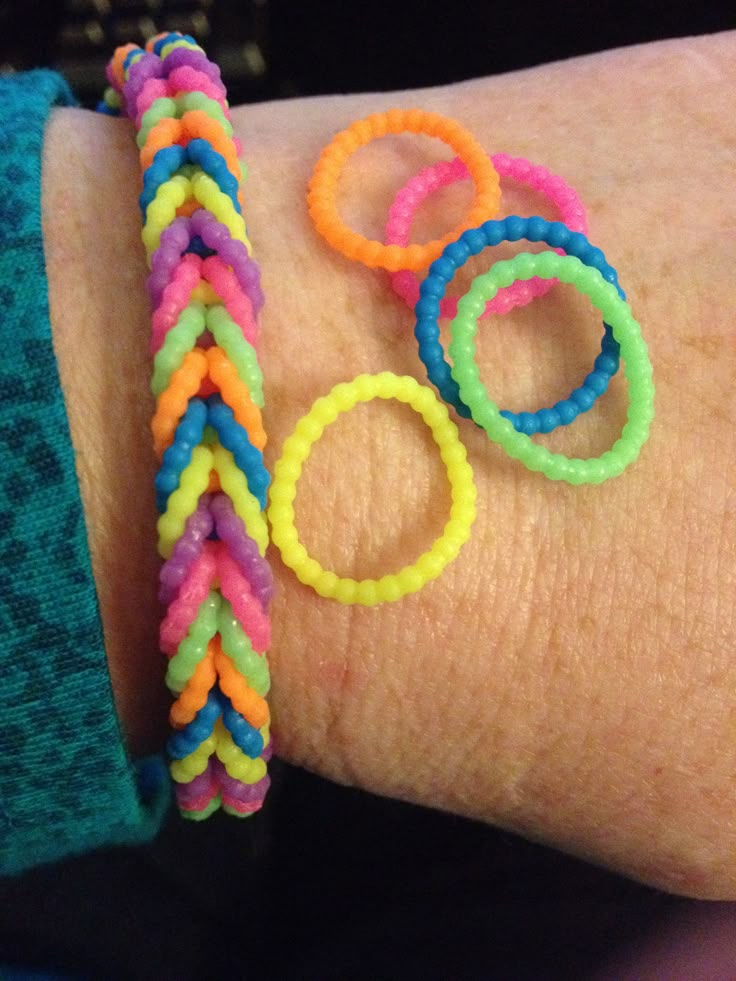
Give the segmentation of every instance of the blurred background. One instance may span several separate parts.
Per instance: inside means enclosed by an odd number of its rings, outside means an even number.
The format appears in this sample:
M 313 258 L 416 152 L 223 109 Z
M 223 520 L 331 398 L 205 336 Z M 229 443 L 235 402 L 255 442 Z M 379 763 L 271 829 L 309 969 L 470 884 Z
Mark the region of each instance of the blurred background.
M 0 961 L 19 966 L 0 975 L 4 981 L 22 977 L 20 965 L 36 969 L 34 977 L 139 981 L 258 979 L 265 981 L 377 981 L 421 978 L 427 981 L 567 981 L 599 977 L 607 960 L 703 905 L 667 896 L 506 833 L 479 824 L 343 788 L 277 763 L 273 768 L 275 786 L 262 816 L 246 823 L 217 817 L 201 827 L 172 818 L 152 847 L 99 853 L 0 882 Z M 612 47 L 736 27 L 734 2 L 573 2 L 451 3 L 404 2 L 360 4 L 334 0 L 146 0 L 66 0 L 56 3 L 0 2 L 0 71 L 47 65 L 64 72 L 83 104 L 95 105 L 104 87 L 104 66 L 114 46 L 168 29 L 193 34 L 220 65 L 233 103 L 314 94 L 432 85 L 506 71 Z
M 736 7 L 732 0 L 656 0 L 573 0 L 543 3 L 531 0 L 430 3 L 425 0 L 374 0 L 369 4 L 335 0 L 58 0 L 53 2 L 2 0 L 0 7 L 0 70 L 50 65 L 65 74 L 81 101 L 94 106 L 104 84 L 104 68 L 113 48 L 130 41 L 141 43 L 155 32 L 176 30 L 193 35 L 221 67 L 232 103 L 323 93 L 381 90 L 434 85 L 531 66 L 558 59 L 644 41 L 722 30 L 736 25 Z

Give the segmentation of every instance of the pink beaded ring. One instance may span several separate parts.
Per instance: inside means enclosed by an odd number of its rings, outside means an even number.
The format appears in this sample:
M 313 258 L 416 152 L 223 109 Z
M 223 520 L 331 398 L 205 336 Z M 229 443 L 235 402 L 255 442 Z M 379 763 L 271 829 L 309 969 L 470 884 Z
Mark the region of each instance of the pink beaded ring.
M 406 246 L 410 239 L 411 222 L 417 209 L 426 198 L 439 189 L 469 178 L 468 170 L 458 157 L 450 161 L 441 161 L 423 170 L 408 182 L 398 193 L 390 210 L 385 232 L 385 244 Z M 544 194 L 557 210 L 560 220 L 573 231 L 588 233 L 585 209 L 576 191 L 560 177 L 552 174 L 547 169 L 522 158 L 500 153 L 491 156 L 492 163 L 501 178 L 514 180 Z M 537 277 L 526 282 L 519 281 L 499 290 L 494 299 L 487 304 L 483 316 L 493 313 L 505 313 L 516 307 L 525 305 L 548 292 L 555 284 L 556 280 L 543 280 Z M 419 277 L 409 269 L 391 273 L 391 283 L 396 293 L 413 309 L 419 299 Z M 458 296 L 450 295 L 442 300 L 440 311 L 442 317 L 451 319 L 457 315 Z

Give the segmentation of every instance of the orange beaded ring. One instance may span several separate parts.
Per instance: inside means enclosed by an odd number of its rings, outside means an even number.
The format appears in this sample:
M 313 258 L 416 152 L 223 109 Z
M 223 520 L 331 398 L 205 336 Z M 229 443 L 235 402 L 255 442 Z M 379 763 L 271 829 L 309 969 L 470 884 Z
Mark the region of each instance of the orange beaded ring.
M 308 203 L 310 214 L 319 233 L 339 252 L 372 268 L 380 267 L 390 271 L 426 269 L 442 252 L 445 246 L 458 238 L 462 232 L 495 216 L 500 200 L 499 176 L 486 152 L 468 131 L 455 121 L 436 113 L 417 109 L 392 109 L 386 112 L 373 114 L 355 122 L 336 136 L 321 153 L 309 184 Z M 406 132 L 419 133 L 438 138 L 447 144 L 464 163 L 475 184 L 475 199 L 467 218 L 444 236 L 422 245 L 396 246 L 369 239 L 348 228 L 340 217 L 336 201 L 339 178 L 346 161 L 358 149 L 376 138 Z

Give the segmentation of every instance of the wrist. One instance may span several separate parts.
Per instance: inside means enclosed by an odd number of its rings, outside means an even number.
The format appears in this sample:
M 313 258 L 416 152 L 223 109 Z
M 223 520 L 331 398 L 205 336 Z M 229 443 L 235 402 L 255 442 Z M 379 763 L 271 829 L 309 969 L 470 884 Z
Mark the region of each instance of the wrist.
M 281 755 L 342 781 L 487 819 L 557 844 L 668 888 L 705 896 L 733 896 L 733 711 L 733 524 L 725 468 L 733 430 L 728 312 L 733 306 L 731 279 L 713 276 L 726 252 L 707 229 L 723 223 L 722 202 L 706 199 L 707 222 L 685 211 L 663 230 L 673 186 L 728 186 L 722 128 L 728 111 L 697 125 L 701 152 L 682 159 L 669 135 L 655 144 L 646 138 L 676 85 L 679 99 L 700 106 L 691 48 L 713 67 L 732 63 L 727 42 L 704 40 L 636 49 L 507 77 L 411 94 L 411 102 L 460 118 L 490 148 L 525 154 L 566 176 L 591 208 L 591 234 L 618 268 L 652 350 L 658 385 L 657 420 L 651 442 L 632 471 L 600 488 L 571 488 L 524 473 L 467 422 L 461 425 L 479 488 L 479 514 L 471 540 L 441 579 L 401 603 L 368 610 L 343 608 L 314 596 L 275 561 L 278 589 L 273 608 L 273 708 Z M 60 112 L 48 146 L 60 166 L 47 180 L 47 232 L 52 315 L 74 438 L 113 677 L 123 722 L 135 738 L 166 712 L 156 634 L 153 463 L 148 432 L 148 312 L 136 196 L 138 170 L 130 130 L 125 124 L 77 113 L 84 135 L 65 138 Z M 386 368 L 424 378 L 413 348 L 411 312 L 392 295 L 382 274 L 355 266 L 329 251 L 309 226 L 304 197 L 313 162 L 336 130 L 369 111 L 396 103 L 396 94 L 243 107 L 232 114 L 250 171 L 245 204 L 266 291 L 262 347 L 270 466 L 297 418 L 336 382 Z M 344 574 L 368 575 L 398 567 L 439 533 L 448 510 L 445 479 L 430 436 L 409 410 L 391 403 L 365 406 L 334 423 L 316 449 L 298 489 L 297 524 L 315 557 Z M 537 306 L 483 324 L 478 350 L 493 392 L 513 409 L 578 382 L 598 352 L 600 324 L 568 290 L 557 288 Z M 427 160 L 388 140 L 346 175 L 346 199 L 366 200 L 357 186 L 370 178 L 371 214 L 385 214 L 396 187 Z M 583 455 L 600 453 L 617 438 L 625 411 L 625 386 L 616 381 L 606 397 L 606 409 L 548 440 L 552 448 Z M 691 268 L 673 306 L 664 286 L 686 242 Z M 639 80 L 643 75 L 667 85 L 639 112 Z M 347 204 L 345 216 L 378 237 L 379 225 Z M 700 392 L 715 392 L 720 410 L 702 414 Z M 75 342 L 85 330 L 91 358 L 80 364 Z M 573 146 L 568 135 L 572 107 L 582 130 Z M 630 228 L 641 229 L 643 246 L 632 258 Z M 88 169 L 94 198 L 73 178 Z M 711 352 L 700 320 L 706 294 Z M 630 191 L 633 160 L 639 161 L 641 182 Z
M 44 152 L 42 213 L 53 339 L 70 427 L 114 696 L 129 750 L 136 758 L 161 747 L 165 732 L 166 706 L 157 641 L 155 510 L 152 481 L 155 465 L 148 426 L 153 403 L 149 392 L 148 307 L 144 286 L 146 272 L 136 199 L 138 184 L 136 149 L 126 124 L 76 108 L 54 111 L 47 128 Z

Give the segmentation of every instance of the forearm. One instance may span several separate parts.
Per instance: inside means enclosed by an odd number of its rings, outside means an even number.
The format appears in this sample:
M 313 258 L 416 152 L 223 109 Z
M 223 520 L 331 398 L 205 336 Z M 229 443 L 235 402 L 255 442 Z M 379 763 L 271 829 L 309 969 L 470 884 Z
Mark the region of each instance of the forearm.
M 336 382 L 384 368 L 424 379 L 412 336 L 413 316 L 391 292 L 384 275 L 355 266 L 329 250 L 310 228 L 303 195 L 318 152 L 338 128 L 376 108 L 415 104 L 456 117 L 489 148 L 530 157 L 567 177 L 589 207 L 590 235 L 616 266 L 651 350 L 657 386 L 657 416 L 650 443 L 629 473 L 601 487 L 569 488 L 521 470 L 469 423 L 461 426 L 479 487 L 479 516 L 470 542 L 439 580 L 398 604 L 356 610 L 319 599 L 274 560 L 279 586 L 273 609 L 273 705 L 281 755 L 342 781 L 490 820 L 569 848 L 671 889 L 702 895 L 736 896 L 734 690 L 734 352 L 728 336 L 735 302 L 726 237 L 733 234 L 732 125 L 726 103 L 733 80 L 733 35 L 653 47 L 410 95 L 355 96 L 239 108 L 234 117 L 249 167 L 246 214 L 267 290 L 262 349 L 271 464 L 297 418 Z M 121 716 L 135 750 L 156 745 L 165 716 L 156 639 L 153 460 L 148 437 L 148 316 L 137 205 L 137 163 L 131 129 L 123 123 L 64 110 L 50 127 L 45 168 L 46 235 L 52 320 L 80 474 L 112 676 Z M 449 500 L 440 462 L 423 424 L 398 405 L 380 404 L 357 410 L 329 429 L 300 482 L 297 520 L 310 551 L 343 574 L 371 575 L 395 568 L 423 550 L 443 525 Z M 567 393 L 590 368 L 599 338 L 596 316 L 562 287 L 525 310 L 483 324 L 478 342 L 484 377 L 499 403 L 515 408 Z M 346 219 L 378 238 L 395 190 L 427 161 L 424 148 L 397 138 L 372 145 L 346 174 Z M 625 414 L 625 384 L 617 382 L 598 408 L 547 444 L 575 455 L 596 455 L 615 441 Z M 448 227 L 447 201 L 425 210 L 427 227 Z

